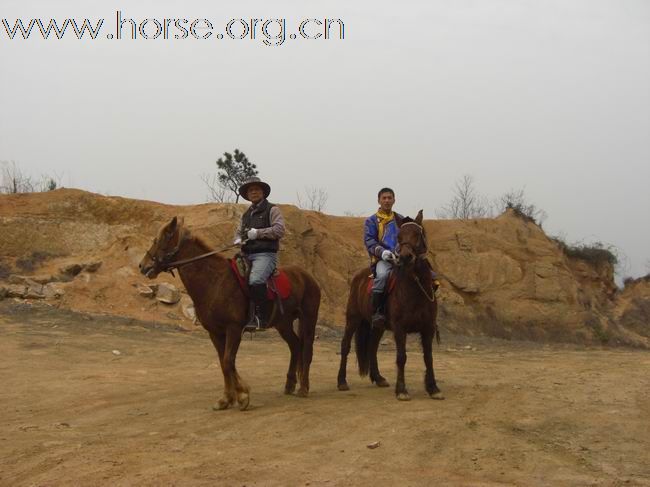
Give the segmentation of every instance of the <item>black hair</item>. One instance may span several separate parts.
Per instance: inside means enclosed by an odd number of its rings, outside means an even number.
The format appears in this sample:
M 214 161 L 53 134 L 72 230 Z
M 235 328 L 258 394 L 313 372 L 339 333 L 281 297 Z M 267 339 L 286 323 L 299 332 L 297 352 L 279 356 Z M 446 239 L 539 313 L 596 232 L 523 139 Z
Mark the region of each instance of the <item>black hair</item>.
M 380 189 L 378 193 L 378 199 L 380 198 L 383 193 L 391 193 L 393 197 L 394 198 L 395 198 L 395 194 L 393 190 L 391 188 L 385 187 L 381 189 Z

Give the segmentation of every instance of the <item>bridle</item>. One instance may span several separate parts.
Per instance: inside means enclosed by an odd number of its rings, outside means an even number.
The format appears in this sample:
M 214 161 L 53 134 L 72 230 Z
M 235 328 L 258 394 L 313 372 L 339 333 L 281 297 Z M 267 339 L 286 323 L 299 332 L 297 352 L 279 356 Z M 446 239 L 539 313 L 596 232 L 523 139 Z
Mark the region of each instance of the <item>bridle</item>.
M 174 249 L 164 254 L 160 259 L 156 256 L 151 254 L 149 250 L 146 251 L 146 255 L 153 261 L 155 269 L 159 272 L 168 272 L 174 277 L 173 269 L 177 269 L 185 265 L 204 259 L 208 257 L 239 246 L 243 244 L 232 244 L 217 250 L 212 251 L 187 259 L 173 261 L 173 260 L 179 252 L 182 245 L 187 239 L 188 233 L 182 226 L 178 231 L 179 235 L 177 244 Z
M 428 246 L 422 225 L 412 221 L 401 224 L 400 230 L 404 226 L 410 225 L 414 225 L 418 228 L 419 232 L 419 241 L 416 249 L 412 244 L 408 243 L 400 244 L 400 247 L 408 246 L 418 258 L 425 258 L 428 250 Z
M 411 243 L 400 244 L 401 247 L 407 246 L 411 248 L 417 259 L 426 259 L 426 255 L 428 251 L 428 247 L 423 226 L 413 221 L 402 223 L 401 228 L 407 225 L 415 225 L 419 231 L 419 241 L 415 249 Z M 417 275 L 414 274 L 414 278 L 419 288 L 427 299 L 431 302 L 435 302 L 435 294 L 433 291 L 431 297 L 429 296 Z

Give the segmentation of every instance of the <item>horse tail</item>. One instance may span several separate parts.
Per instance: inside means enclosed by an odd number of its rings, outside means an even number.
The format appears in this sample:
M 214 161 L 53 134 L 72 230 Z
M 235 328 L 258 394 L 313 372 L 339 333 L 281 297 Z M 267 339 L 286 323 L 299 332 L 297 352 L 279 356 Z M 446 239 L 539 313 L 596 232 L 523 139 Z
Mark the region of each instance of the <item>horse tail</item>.
M 299 353 L 297 363 L 297 377 L 300 382 L 305 372 L 308 374 L 308 368 L 311 363 L 313 352 L 313 343 L 315 338 L 321 295 L 320 287 L 313 277 L 306 273 L 304 274 L 305 287 L 298 320 Z
M 359 370 L 359 374 L 363 377 L 368 375 L 370 364 L 370 352 L 371 330 L 370 324 L 365 320 L 361 320 L 355 333 L 355 347 Z

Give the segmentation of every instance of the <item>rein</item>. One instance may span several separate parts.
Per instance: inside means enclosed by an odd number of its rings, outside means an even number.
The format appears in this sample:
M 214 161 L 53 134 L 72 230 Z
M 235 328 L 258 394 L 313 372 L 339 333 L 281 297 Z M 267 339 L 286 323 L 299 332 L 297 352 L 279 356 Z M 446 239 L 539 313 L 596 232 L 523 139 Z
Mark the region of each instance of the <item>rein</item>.
M 157 256 L 151 255 L 149 251 L 145 252 L 159 268 L 161 272 L 168 272 L 175 277 L 173 270 L 185 265 L 192 263 L 241 245 L 246 242 L 234 243 L 220 249 L 212 251 L 187 259 L 169 262 L 166 261 L 175 257 L 179 251 L 187 236 L 187 232 L 183 228 L 179 232 L 178 242 L 175 248 L 171 251 L 165 254 L 163 258 L 159 260 Z
M 429 296 L 419 280 L 418 276 L 414 276 L 414 278 L 420 289 L 426 298 L 431 302 L 435 302 L 435 294 L 432 289 L 432 297 L 429 297 Z
M 423 226 L 413 221 L 404 223 L 401 227 L 408 225 L 413 225 L 417 226 L 420 232 L 420 237 L 423 249 L 424 249 L 421 253 L 414 249 L 418 259 L 426 259 L 427 249 L 427 245 L 426 238 L 424 235 L 424 231 Z M 417 275 L 414 275 L 414 279 L 427 300 L 431 302 L 435 302 L 435 294 L 432 289 L 432 295 L 430 298 L 424 287 L 420 281 Z M 408 246 L 412 247 L 411 245 Z
M 232 248 L 237 247 L 242 244 L 232 244 L 218 250 L 211 251 L 192 258 L 171 262 L 172 263 L 161 264 L 162 270 L 164 272 L 171 272 L 174 268 L 178 268 L 184 265 L 195 262 L 224 251 L 228 250 Z

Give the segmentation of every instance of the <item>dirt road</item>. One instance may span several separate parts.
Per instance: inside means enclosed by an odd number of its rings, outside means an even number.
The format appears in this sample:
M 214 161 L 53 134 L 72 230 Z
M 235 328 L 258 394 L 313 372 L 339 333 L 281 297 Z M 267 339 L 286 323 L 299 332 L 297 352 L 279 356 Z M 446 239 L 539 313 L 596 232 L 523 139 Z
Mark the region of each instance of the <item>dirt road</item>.
M 650 353 L 625 349 L 591 350 L 523 343 L 448 340 L 434 352 L 434 367 L 446 400 L 433 402 L 424 393 L 422 381 L 424 366 L 414 337 L 407 365 L 407 383 L 413 399 L 409 402 L 396 402 L 392 389 L 378 389 L 349 369 L 350 392 L 336 391 L 337 340 L 321 336 L 316 345 L 312 376 L 312 395 L 306 399 L 282 395 L 289 350 L 273 331 L 266 338 L 243 342 L 238 361 L 239 370 L 252 389 L 252 410 L 214 412 L 211 407 L 222 390 L 222 378 L 212 346 L 202 331 L 187 333 L 109 317 L 94 317 L 4 301 L 0 306 L 0 411 L 0 485 L 227 485 L 313 485 L 650 485 Z M 380 351 L 380 365 L 385 376 L 394 383 L 394 353 L 390 340 Z M 366 445 L 381 442 L 374 450 Z

